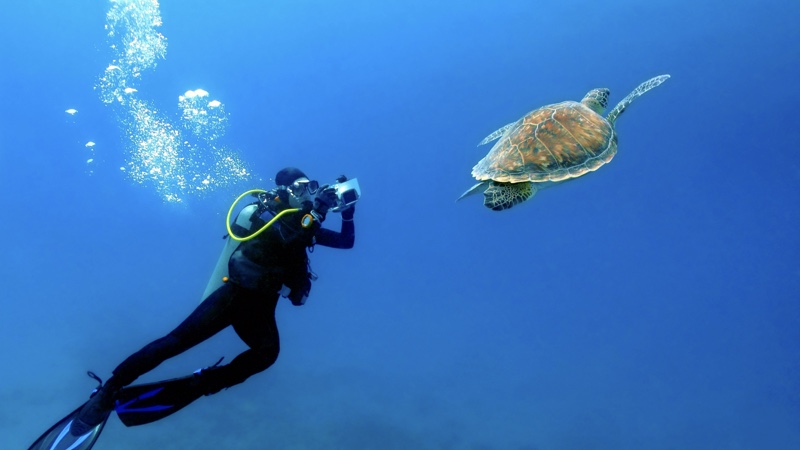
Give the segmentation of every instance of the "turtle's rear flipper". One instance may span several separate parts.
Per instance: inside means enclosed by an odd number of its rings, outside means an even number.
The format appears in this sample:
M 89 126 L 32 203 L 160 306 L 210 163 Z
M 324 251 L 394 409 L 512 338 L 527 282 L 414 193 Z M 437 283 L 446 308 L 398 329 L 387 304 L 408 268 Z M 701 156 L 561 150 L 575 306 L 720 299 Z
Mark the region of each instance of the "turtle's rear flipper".
M 478 145 L 479 146 L 483 145 L 498 139 L 502 136 L 513 126 L 518 122 L 513 122 L 508 124 L 493 132 L 481 141 Z
M 464 198 L 477 193 L 483 187 L 487 186 L 490 182 L 491 181 L 481 181 L 470 188 L 461 195 L 456 201 L 458 201 Z

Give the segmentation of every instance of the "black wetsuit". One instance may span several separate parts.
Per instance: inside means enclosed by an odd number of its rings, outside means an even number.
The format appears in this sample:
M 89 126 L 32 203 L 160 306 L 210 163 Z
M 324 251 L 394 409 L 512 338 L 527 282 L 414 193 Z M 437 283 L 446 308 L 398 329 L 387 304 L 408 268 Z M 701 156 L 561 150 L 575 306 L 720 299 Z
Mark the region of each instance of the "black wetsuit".
M 117 387 L 126 386 L 167 359 L 175 356 L 204 341 L 228 326 L 232 326 L 237 334 L 249 347 L 231 362 L 202 372 L 200 376 L 202 393 L 209 394 L 243 382 L 252 375 L 268 368 L 276 361 L 279 351 L 279 336 L 275 318 L 275 311 L 282 287 L 287 286 L 293 290 L 289 297 L 295 304 L 299 304 L 301 295 L 308 293 L 312 275 L 308 267 L 307 249 L 315 245 L 346 249 L 354 245 L 354 225 L 351 216 L 342 222 L 341 233 L 321 228 L 317 222 L 309 228 L 300 227 L 300 222 L 305 211 L 287 214 L 257 237 L 241 243 L 229 259 L 230 280 L 210 294 L 179 326 L 163 337 L 154 341 L 129 357 L 118 366 L 109 382 Z M 239 236 L 261 227 L 265 222 L 260 213 L 251 218 L 253 225 L 249 230 L 234 226 L 232 231 Z M 267 220 L 278 211 L 262 209 Z

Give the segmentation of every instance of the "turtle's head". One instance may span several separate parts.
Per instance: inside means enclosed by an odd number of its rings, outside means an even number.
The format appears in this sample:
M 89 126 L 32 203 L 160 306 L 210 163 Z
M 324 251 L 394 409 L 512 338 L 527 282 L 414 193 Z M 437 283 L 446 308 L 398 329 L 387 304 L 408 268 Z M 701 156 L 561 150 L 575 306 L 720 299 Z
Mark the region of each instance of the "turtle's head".
M 588 92 L 582 100 L 581 103 L 591 109 L 598 114 L 602 114 L 607 106 L 608 104 L 608 98 L 610 94 L 610 90 L 606 88 L 597 88 Z

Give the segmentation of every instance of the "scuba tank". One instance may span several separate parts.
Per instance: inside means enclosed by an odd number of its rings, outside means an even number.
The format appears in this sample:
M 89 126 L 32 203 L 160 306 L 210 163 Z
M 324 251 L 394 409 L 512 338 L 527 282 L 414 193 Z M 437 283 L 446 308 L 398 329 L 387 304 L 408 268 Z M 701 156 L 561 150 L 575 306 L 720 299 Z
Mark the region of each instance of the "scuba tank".
M 255 189 L 246 192 L 239 196 L 232 204 L 226 218 L 227 235 L 228 239 L 220 255 L 201 299 L 201 303 L 230 279 L 229 266 L 231 258 L 238 248 L 240 243 L 255 238 L 286 214 L 300 211 L 299 207 L 283 209 L 277 212 L 276 204 L 285 203 L 279 198 L 282 192 L 266 191 L 259 189 Z M 296 305 L 303 305 L 310 289 L 309 273 L 305 272 L 305 282 L 302 289 L 291 289 L 284 286 L 280 291 L 281 295 L 288 298 Z M 231 223 L 231 216 L 235 207 L 241 199 L 250 194 L 258 198 L 258 202 L 249 205 L 243 208 L 236 217 L 233 223 Z M 274 216 L 266 224 L 257 229 L 253 219 L 268 211 Z M 310 214 L 306 214 L 301 222 L 301 227 L 306 228 L 311 227 L 316 219 Z M 247 230 L 247 236 L 237 236 L 232 229 Z
M 212 293 L 224 284 L 228 279 L 228 263 L 233 253 L 239 246 L 240 242 L 230 237 L 229 235 L 209 280 L 205 290 L 201 298 L 201 302 L 205 300 Z M 260 207 L 256 204 L 252 204 L 244 208 L 237 216 L 234 223 L 246 229 L 250 229 L 252 224 L 249 219 Z

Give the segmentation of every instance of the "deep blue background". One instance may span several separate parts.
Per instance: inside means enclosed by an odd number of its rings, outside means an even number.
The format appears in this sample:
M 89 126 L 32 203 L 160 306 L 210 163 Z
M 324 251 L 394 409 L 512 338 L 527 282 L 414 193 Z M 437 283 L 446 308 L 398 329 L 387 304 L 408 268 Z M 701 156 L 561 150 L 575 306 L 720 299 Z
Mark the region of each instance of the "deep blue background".
M 96 448 L 589 449 L 800 449 L 800 166 L 797 106 L 800 101 L 800 3 L 793 1 L 726 2 L 534 1 L 164 1 L 161 10 L 169 52 L 154 71 L 145 73 L 138 93 L 170 112 L 182 92 L 201 87 L 223 102 L 231 117 L 226 142 L 242 152 L 258 179 L 179 206 L 163 202 L 152 188 L 131 183 L 118 169 L 126 160 L 124 135 L 92 87 L 110 59 L 103 28 L 107 2 L 33 0 L 5 5 L 0 20 L 0 233 L 5 237 L 2 257 L 0 431 L 4 448 L 24 448 L 52 422 L 84 400 L 93 385 L 82 373 L 89 368 L 105 377 L 126 355 L 171 329 L 196 305 L 222 245 L 224 215 L 231 200 L 246 187 L 269 187 L 268 178 L 284 165 L 296 165 L 323 182 L 343 173 L 359 177 L 364 195 L 356 213 L 357 243 L 351 252 L 318 248 L 311 258 L 320 278 L 306 307 L 279 306 L 282 352 L 277 364 L 243 385 L 199 401 L 175 416 L 150 426 L 128 429 L 112 418 Z M 471 184 L 470 169 L 490 147 L 474 147 L 485 135 L 543 104 L 582 97 L 591 87 L 610 87 L 613 105 L 642 81 L 665 72 L 673 78 L 638 100 L 618 122 L 619 154 L 598 172 L 551 190 L 508 212 L 492 213 L 475 198 L 453 202 Z M 150 373 L 145 380 L 182 375 L 243 349 L 228 331 Z M 94 174 L 86 166 L 88 139 L 97 142 Z M 63 111 L 69 107 L 81 111 L 70 121 Z

